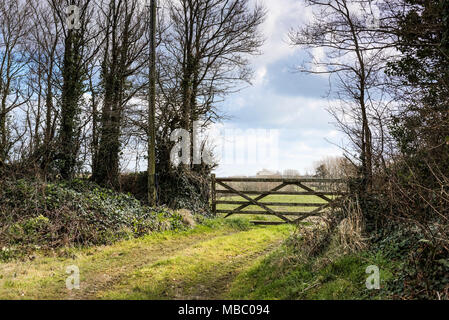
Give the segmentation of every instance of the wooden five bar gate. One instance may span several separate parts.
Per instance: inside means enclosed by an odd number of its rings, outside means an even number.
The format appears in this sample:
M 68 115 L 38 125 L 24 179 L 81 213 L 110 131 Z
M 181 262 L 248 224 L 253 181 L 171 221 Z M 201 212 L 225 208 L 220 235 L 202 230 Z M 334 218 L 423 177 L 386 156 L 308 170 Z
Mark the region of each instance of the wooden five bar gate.
M 343 179 L 324 179 L 312 178 L 308 179 L 278 178 L 218 178 L 214 175 L 211 176 L 211 206 L 214 214 L 224 214 L 228 217 L 235 214 L 270 215 L 277 217 L 283 221 L 251 221 L 256 224 L 270 224 L 297 223 L 309 217 L 319 215 L 325 210 L 337 206 L 341 197 L 345 195 L 346 183 Z M 314 196 L 320 198 L 322 203 L 310 202 L 262 202 L 261 200 L 271 195 L 310 196 Z M 236 190 L 239 188 L 230 184 L 243 183 L 252 183 L 272 184 L 277 183 L 278 185 L 267 191 L 248 190 Z M 292 207 L 311 208 L 311 211 L 281 211 L 271 208 L 272 206 L 279 207 Z M 237 207 L 230 209 L 219 209 L 216 205 L 236 205 Z M 300 190 L 291 191 L 280 190 L 292 185 Z M 250 206 L 256 206 L 264 210 L 248 210 Z M 236 197 L 240 197 L 246 201 L 236 200 L 232 200 Z M 232 199 L 228 199 L 229 195 Z

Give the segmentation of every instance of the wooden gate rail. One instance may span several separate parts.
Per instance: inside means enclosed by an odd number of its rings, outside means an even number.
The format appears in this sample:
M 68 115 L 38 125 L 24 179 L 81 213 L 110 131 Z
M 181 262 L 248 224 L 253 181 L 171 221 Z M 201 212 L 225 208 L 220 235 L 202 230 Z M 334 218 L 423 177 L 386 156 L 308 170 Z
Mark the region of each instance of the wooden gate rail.
M 302 207 L 319 207 L 323 205 L 320 203 L 292 203 L 274 202 L 263 202 L 264 205 L 277 206 L 283 206 Z M 216 201 L 216 204 L 247 204 L 247 202 L 243 201 Z
M 215 178 L 217 181 L 226 182 L 280 182 L 290 184 L 294 184 L 298 182 L 299 181 L 305 183 L 315 182 L 334 183 L 341 183 L 345 181 L 342 179 L 337 179 L 315 178 L 306 178 L 302 179 L 284 178 Z
M 283 222 L 266 222 L 259 221 L 255 224 L 296 223 L 308 217 L 318 215 L 326 209 L 335 205 L 338 198 L 333 200 L 332 197 L 344 196 L 346 192 L 326 191 L 315 190 L 303 183 L 319 183 L 319 185 L 339 184 L 346 183 L 341 179 L 305 179 L 261 178 L 218 178 L 213 174 L 211 178 L 212 183 L 211 206 L 214 214 L 223 213 L 228 217 L 234 214 L 242 214 L 273 215 L 283 220 Z M 326 202 L 322 203 L 309 203 L 297 202 L 293 203 L 283 202 L 261 202 L 260 200 L 270 195 L 310 195 L 318 197 Z M 231 182 L 272 182 L 280 184 L 268 191 L 239 191 L 227 184 L 225 184 Z M 311 211 L 299 212 L 275 211 L 267 206 L 286 207 L 304 207 L 317 208 Z M 229 195 L 233 194 L 241 197 L 247 201 L 217 200 L 217 194 Z M 281 189 L 289 185 L 294 185 L 304 190 L 300 192 L 281 191 Z M 229 210 L 216 209 L 218 204 L 232 204 L 239 206 Z M 252 210 L 242 211 L 249 206 L 257 206 L 265 211 Z M 216 189 L 217 184 L 225 189 Z M 294 221 L 286 217 L 287 216 L 295 217 Z M 254 198 L 249 197 L 248 195 L 259 195 Z
M 277 191 L 273 191 L 269 194 L 276 195 L 313 195 L 322 194 L 332 196 L 342 196 L 347 194 L 343 192 L 324 192 L 326 191 L 320 192 L 301 192 Z M 264 191 L 243 191 L 243 193 L 250 195 L 258 195 L 264 193 Z M 234 194 L 236 193 L 228 190 L 216 190 L 217 195 L 218 194 Z

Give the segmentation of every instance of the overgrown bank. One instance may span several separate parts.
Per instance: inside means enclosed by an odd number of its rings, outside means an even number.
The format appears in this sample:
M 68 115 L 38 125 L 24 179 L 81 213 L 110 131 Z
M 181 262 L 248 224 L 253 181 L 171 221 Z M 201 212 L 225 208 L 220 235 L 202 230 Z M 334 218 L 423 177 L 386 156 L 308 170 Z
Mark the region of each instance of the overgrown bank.
M 0 258 L 6 260 L 23 255 L 30 251 L 37 249 L 46 250 L 68 246 L 80 246 L 108 244 L 118 240 L 138 237 L 155 231 L 174 230 L 184 229 L 186 224 L 194 224 L 192 216 L 187 217 L 180 211 L 171 210 L 165 207 L 155 209 L 149 208 L 131 195 L 115 192 L 84 180 L 45 182 L 39 179 L 2 179 L 0 183 L 0 248 Z
M 400 223 L 396 220 L 387 221 L 371 210 L 371 216 L 346 206 L 344 212 L 333 212 L 323 219 L 317 219 L 312 223 L 308 222 L 298 228 L 296 233 L 285 242 L 282 247 L 258 262 L 251 268 L 238 276 L 227 297 L 234 299 L 354 299 L 444 299 L 448 296 L 449 280 L 449 265 L 445 249 L 426 235 L 419 226 L 404 222 Z M 379 268 L 379 288 L 368 288 L 366 283 L 372 281 L 373 270 Z

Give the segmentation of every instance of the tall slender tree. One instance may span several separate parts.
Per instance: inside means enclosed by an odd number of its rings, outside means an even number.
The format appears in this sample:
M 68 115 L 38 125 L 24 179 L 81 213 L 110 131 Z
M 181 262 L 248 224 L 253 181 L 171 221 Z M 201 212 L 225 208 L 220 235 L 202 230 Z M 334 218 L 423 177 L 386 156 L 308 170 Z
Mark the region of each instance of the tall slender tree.
M 9 118 L 11 113 L 16 109 L 27 103 L 29 99 L 29 91 L 26 86 L 26 73 L 29 63 L 29 59 L 25 53 L 26 51 L 25 40 L 30 28 L 31 7 L 28 1 L 25 2 L 2 0 L 0 2 L 0 167 L 8 159 L 10 151 L 13 145 L 9 125 Z
M 75 171 L 77 158 L 80 147 L 79 137 L 80 133 L 79 123 L 80 107 L 85 89 L 85 82 L 87 78 L 86 63 L 93 56 L 89 54 L 89 46 L 91 31 L 89 25 L 93 10 L 91 0 L 67 0 L 62 2 L 54 0 L 51 0 L 51 5 L 62 26 L 64 46 L 63 60 L 61 71 L 63 81 L 61 93 L 61 116 L 59 131 L 59 144 L 60 148 L 55 157 L 58 160 L 61 176 L 66 179 L 72 178 Z M 77 8 L 71 12 L 68 12 L 72 5 Z M 73 20 L 69 22 L 69 18 L 73 16 Z
M 97 160 L 93 174 L 93 179 L 99 183 L 111 186 L 118 187 L 121 145 L 121 128 L 124 110 L 129 102 L 143 87 L 142 83 L 133 84 L 130 78 L 139 74 L 148 63 L 142 58 L 147 50 L 147 41 L 144 36 L 147 27 L 145 21 L 145 9 L 139 0 L 111 0 L 107 3 L 102 3 L 99 8 L 102 8 L 103 29 L 101 73 L 102 99 L 102 107 L 99 132 L 99 142 Z

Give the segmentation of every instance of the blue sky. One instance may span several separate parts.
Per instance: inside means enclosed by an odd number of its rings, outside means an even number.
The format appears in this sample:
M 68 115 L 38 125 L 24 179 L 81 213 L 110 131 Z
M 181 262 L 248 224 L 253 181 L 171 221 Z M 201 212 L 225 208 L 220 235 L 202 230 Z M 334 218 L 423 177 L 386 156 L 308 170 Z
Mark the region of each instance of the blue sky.
M 344 138 L 335 128 L 333 118 L 326 110 L 330 103 L 326 96 L 329 86 L 327 76 L 301 74 L 294 71 L 294 66 L 300 64 L 305 54 L 300 48 L 293 48 L 288 44 L 287 35 L 290 28 L 300 26 L 310 17 L 310 9 L 305 7 L 302 0 L 264 0 L 264 4 L 268 12 L 267 18 L 262 28 L 266 41 L 262 49 L 263 54 L 252 58 L 252 65 L 255 71 L 253 85 L 227 97 L 222 106 L 222 110 L 232 118 L 219 126 L 223 130 L 238 132 L 236 140 L 244 140 L 249 129 L 275 130 L 278 134 L 277 149 L 269 154 L 270 161 L 222 161 L 215 173 L 221 176 L 242 175 L 253 175 L 263 169 L 282 171 L 286 169 L 295 169 L 302 173 L 312 170 L 314 162 L 328 156 L 337 156 L 342 154 L 341 149 L 326 140 L 341 145 Z M 247 150 L 253 144 L 248 137 L 246 147 L 235 147 L 235 153 L 242 152 L 241 148 L 246 148 L 248 156 L 252 152 Z M 220 151 L 222 146 L 218 143 Z M 318 51 L 313 54 L 319 55 Z

